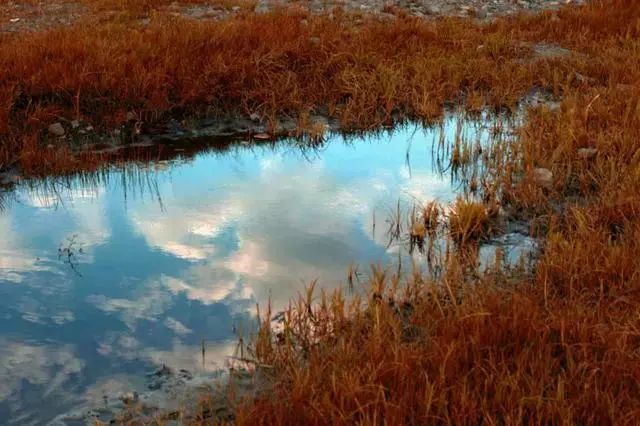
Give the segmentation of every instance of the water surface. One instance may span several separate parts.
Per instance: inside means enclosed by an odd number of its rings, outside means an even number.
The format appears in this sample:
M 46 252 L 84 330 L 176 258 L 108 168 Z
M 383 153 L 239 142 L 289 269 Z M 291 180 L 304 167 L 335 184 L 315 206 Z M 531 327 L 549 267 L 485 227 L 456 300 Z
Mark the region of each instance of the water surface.
M 162 365 L 192 370 L 220 368 L 235 346 L 235 330 L 251 327 L 256 302 L 264 305 L 270 297 L 275 308 L 282 307 L 314 278 L 324 287 L 343 285 L 349 265 L 355 262 L 364 272 L 371 263 L 390 264 L 397 258 L 398 246 L 388 246 L 385 221 L 400 199 L 403 205 L 434 200 L 445 202 L 454 199 L 458 184 L 434 155 L 439 143 L 461 136 L 486 141 L 491 136 L 489 127 L 449 119 L 440 127 L 428 130 L 415 126 L 348 141 L 336 135 L 316 149 L 301 149 L 291 142 L 259 147 L 239 143 L 224 152 L 206 151 L 189 157 L 137 166 L 111 167 L 98 175 L 33 182 L 5 196 L 5 206 L 0 215 L 0 417 L 16 424 L 40 424 L 77 405 L 139 385 L 141 375 Z M 208 345 L 204 367 L 201 355 L 201 339 Z

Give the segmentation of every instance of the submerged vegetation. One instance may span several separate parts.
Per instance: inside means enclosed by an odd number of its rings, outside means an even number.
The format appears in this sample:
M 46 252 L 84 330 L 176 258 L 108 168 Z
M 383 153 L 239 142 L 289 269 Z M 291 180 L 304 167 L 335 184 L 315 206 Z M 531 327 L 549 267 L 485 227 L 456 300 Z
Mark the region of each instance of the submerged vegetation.
M 277 131 L 281 117 L 293 116 L 314 135 L 323 130 L 307 118 L 311 112 L 339 119 L 343 129 L 364 129 L 408 119 L 435 122 L 448 104 L 461 104 L 471 115 L 485 108 L 513 108 L 534 91 L 559 100 L 557 108 L 545 103 L 529 106 L 514 139 L 481 152 L 472 146 L 455 146 L 453 162 L 462 165 L 476 155 L 483 159 L 483 174 L 469 178 L 478 197 L 460 198 L 448 212 L 433 204 L 411 217 L 410 237 L 424 239 L 446 219 L 451 239 L 459 245 L 474 245 L 492 232 L 496 215 L 526 220 L 543 247 L 533 273 L 518 274 L 501 267 L 500 258 L 483 273 L 471 273 L 455 250 L 443 251 L 441 273 L 400 276 L 374 268 L 366 298 L 311 292 L 292 305 L 276 330 L 267 311 L 253 345 L 256 367 L 267 379 L 268 390 L 236 407 L 234 418 L 238 424 L 564 423 L 599 424 L 633 423 L 640 414 L 640 53 L 640 3 L 632 0 L 601 0 L 585 6 L 482 23 L 448 17 L 429 22 L 399 15 L 391 24 L 343 13 L 313 16 L 296 9 L 258 15 L 244 14 L 221 23 L 197 22 L 156 12 L 145 25 L 129 14 L 98 22 L 87 16 L 83 24 L 18 37 L 1 35 L 0 66 L 0 167 L 18 166 L 25 175 L 95 167 L 105 160 L 67 138 L 72 120 L 83 120 L 104 133 L 134 120 L 144 134 L 171 117 L 255 115 Z M 539 46 L 561 45 L 569 54 L 541 55 Z M 66 134 L 53 138 L 49 125 L 63 121 Z M 350 283 L 358 271 L 349 268 Z

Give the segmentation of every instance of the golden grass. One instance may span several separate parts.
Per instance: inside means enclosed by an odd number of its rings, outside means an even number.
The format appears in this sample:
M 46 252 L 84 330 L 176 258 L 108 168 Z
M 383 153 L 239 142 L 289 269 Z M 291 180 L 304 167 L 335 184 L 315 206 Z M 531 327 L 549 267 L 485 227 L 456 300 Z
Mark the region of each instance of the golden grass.
M 301 117 L 322 107 L 351 128 L 368 128 L 403 117 L 428 121 L 440 115 L 446 102 L 462 102 L 470 112 L 489 106 L 512 106 L 535 86 L 563 99 L 559 109 L 531 108 L 513 143 L 501 144 L 485 154 L 488 180 L 481 181 L 487 206 L 460 201 L 448 223 L 460 240 L 475 238 L 498 201 L 508 214 L 529 218 L 543 246 L 534 274 L 510 274 L 497 267 L 485 274 L 471 274 L 456 256 L 445 252 L 443 273 L 435 278 L 417 272 L 407 277 L 390 276 L 379 269 L 373 270 L 368 298 L 346 300 L 342 294 L 309 293 L 285 314 L 284 331 L 273 331 L 267 314 L 254 344 L 254 356 L 270 375 L 268 391 L 236 408 L 237 424 L 428 424 L 432 423 L 543 424 L 634 424 L 640 416 L 640 139 L 640 3 L 629 0 L 602 0 L 586 6 L 533 16 L 501 19 L 487 26 L 450 18 L 426 23 L 404 17 L 391 24 L 369 21 L 358 27 L 348 15 L 310 17 L 301 12 L 278 12 L 261 16 L 247 15 L 221 23 L 202 23 L 155 14 L 147 27 L 117 20 L 20 37 L 2 38 L 0 95 L 1 163 L 18 162 L 25 171 L 86 166 L 71 158 L 68 147 L 43 150 L 39 132 L 55 119 L 80 116 L 103 128 L 123 122 L 127 111 L 162 116 L 254 112 L 274 120 L 285 113 Z M 537 58 L 531 43 L 556 43 L 576 53 L 568 57 Z M 553 172 L 553 186 L 544 187 L 534 180 L 536 167 Z M 423 222 L 427 234 L 433 214 L 427 213 Z M 596 149 L 595 155 L 580 155 L 583 148 Z
M 488 237 L 491 232 L 491 221 L 486 207 L 482 202 L 467 200 L 459 197 L 451 208 L 448 218 L 449 234 L 452 240 L 461 245 L 471 242 L 477 242 Z
M 276 334 L 265 320 L 256 341 L 255 356 L 270 367 L 272 386 L 261 398 L 247 402 L 236 410 L 237 424 L 479 424 L 634 424 L 640 415 L 640 196 L 640 108 L 639 4 L 632 2 L 604 2 L 582 9 L 563 12 L 564 32 L 559 33 L 541 17 L 533 19 L 531 30 L 546 28 L 548 41 L 560 41 L 590 57 L 575 62 L 565 76 L 558 74 L 553 78 L 561 81 L 563 99 L 559 111 L 541 107 L 530 110 L 515 142 L 502 151 L 503 160 L 487 163 L 493 180 L 488 192 L 500 199 L 505 210 L 531 218 L 544 245 L 533 275 L 507 273 L 496 267 L 485 274 L 468 274 L 456 256 L 446 255 L 443 275 L 437 279 L 417 272 L 402 279 L 378 271 L 371 279 L 367 300 L 347 300 L 338 292 L 332 295 L 318 294 L 313 304 L 306 298 L 287 312 L 284 332 Z M 458 201 L 454 207 L 475 219 L 461 220 L 459 235 L 485 221 L 484 205 Z M 546 189 L 534 180 L 531 171 L 539 166 L 553 171 L 554 186 Z M 580 155 L 581 148 L 597 149 L 588 156 Z
M 565 58 L 537 58 L 530 43 L 552 40 L 582 52 L 585 42 L 581 33 L 570 29 L 585 25 L 574 20 L 599 20 L 589 11 L 578 18 L 569 10 L 540 17 L 504 19 L 485 26 L 454 18 L 428 22 L 401 17 L 389 25 L 368 17 L 359 25 L 353 16 L 336 11 L 331 15 L 311 16 L 297 9 L 283 10 L 264 15 L 242 14 L 222 22 L 202 22 L 174 16 L 164 10 L 165 1 L 127 2 L 112 0 L 87 0 L 91 5 L 133 11 L 131 15 L 88 14 L 72 28 L 59 28 L 37 33 L 1 36 L 0 67 L 3 77 L 0 87 L 0 162 L 19 162 L 26 173 L 45 172 L 41 164 L 50 164 L 49 151 L 37 149 L 34 156 L 23 152 L 34 148 L 27 140 L 55 121 L 82 118 L 101 131 L 124 124 L 128 111 L 145 118 L 144 130 L 169 117 L 255 113 L 275 123 L 283 115 L 299 116 L 320 109 L 341 120 L 344 128 L 368 129 L 403 117 L 429 121 L 441 115 L 443 106 L 449 102 L 463 102 L 473 111 L 486 106 L 512 106 L 535 86 L 559 95 L 582 84 L 575 79 L 574 69 L 598 82 L 613 71 L 580 56 Z M 134 17 L 137 7 L 148 8 L 149 25 Z M 634 15 L 620 15 L 621 22 L 630 22 Z M 40 155 L 47 161 L 31 162 Z M 600 76 L 588 68 L 596 66 Z

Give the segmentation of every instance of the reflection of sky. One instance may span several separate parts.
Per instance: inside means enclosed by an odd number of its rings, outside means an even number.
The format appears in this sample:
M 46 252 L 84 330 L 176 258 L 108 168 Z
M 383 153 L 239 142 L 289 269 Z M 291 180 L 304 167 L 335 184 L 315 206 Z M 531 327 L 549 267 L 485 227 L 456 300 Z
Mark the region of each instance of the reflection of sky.
M 384 220 L 399 198 L 407 201 L 450 200 L 453 196 L 449 179 L 435 174 L 431 147 L 439 132 L 408 129 L 347 145 L 336 139 L 317 152 L 304 153 L 289 144 L 273 148 L 236 148 L 224 154 L 202 154 L 187 162 L 178 162 L 172 167 L 156 167 L 141 179 L 115 172 L 91 186 L 78 181 L 40 189 L 22 189 L 6 211 L 0 213 L 0 313 L 0 370 L 4 379 L 0 386 L 0 418 L 18 417 L 21 423 L 40 420 L 92 393 L 100 383 L 114 387 L 118 377 L 137 376 L 161 363 L 194 370 L 201 368 L 200 339 L 209 343 L 209 369 L 230 350 L 234 328 L 248 322 L 257 302 L 264 305 L 270 299 L 277 309 L 303 289 L 303 284 L 317 278 L 324 287 L 344 280 L 348 264 L 388 263 L 392 260 L 383 234 Z M 59 259 L 59 249 L 70 246 L 74 257 Z M 453 137 L 456 128 L 450 122 L 446 128 L 447 137 Z M 372 236 L 374 211 L 379 230 Z

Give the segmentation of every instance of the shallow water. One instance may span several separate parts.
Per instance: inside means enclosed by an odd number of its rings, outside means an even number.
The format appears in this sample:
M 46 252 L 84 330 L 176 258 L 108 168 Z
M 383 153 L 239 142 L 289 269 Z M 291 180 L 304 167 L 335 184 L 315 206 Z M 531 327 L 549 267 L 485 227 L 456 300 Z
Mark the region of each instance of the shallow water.
M 319 149 L 301 149 L 291 142 L 259 147 L 238 144 L 224 152 L 204 151 L 194 157 L 123 168 L 113 167 L 97 175 L 36 182 L 15 189 L 0 212 L 0 394 L 0 419 L 12 419 L 15 424 L 39 424 L 86 401 L 98 402 L 105 396 L 141 386 L 141 376 L 161 365 L 198 371 L 219 369 L 235 346 L 235 330 L 250 329 L 256 303 L 265 304 L 270 298 L 275 308 L 282 307 L 314 278 L 324 287 L 343 285 L 350 263 L 358 264 L 364 273 L 372 263 L 393 264 L 402 248 L 388 245 L 385 222 L 400 200 L 404 206 L 436 199 L 443 202 L 454 200 L 458 184 L 433 155 L 439 141 L 453 139 L 461 130 L 470 139 L 489 140 L 489 127 L 463 123 L 451 118 L 442 127 L 426 130 L 416 126 L 349 141 L 334 135 Z M 202 363 L 201 340 L 206 342 L 206 357 Z

